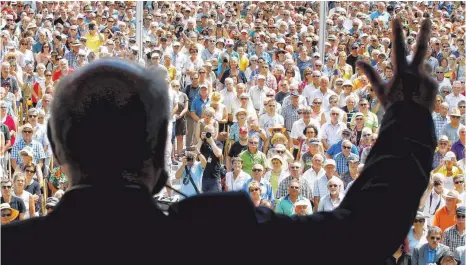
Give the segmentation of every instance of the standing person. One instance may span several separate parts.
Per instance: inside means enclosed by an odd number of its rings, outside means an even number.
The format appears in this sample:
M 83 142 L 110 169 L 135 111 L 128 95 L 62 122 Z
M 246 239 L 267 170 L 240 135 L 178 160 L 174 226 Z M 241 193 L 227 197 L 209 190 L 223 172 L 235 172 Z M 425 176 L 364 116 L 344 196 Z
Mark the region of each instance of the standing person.
M 206 160 L 206 164 L 202 179 L 202 193 L 213 192 L 221 192 L 221 175 L 222 171 L 220 162 L 222 157 L 222 145 L 219 141 L 215 140 L 214 127 L 210 125 L 204 126 L 204 130 L 201 134 L 200 153 L 204 156 Z
M 164 171 L 164 148 L 167 137 L 166 127 L 169 117 L 166 77 L 149 72 L 136 65 L 118 60 L 102 59 L 83 67 L 75 74 L 64 78 L 59 84 L 48 130 L 55 155 L 67 172 L 72 183 L 72 189 L 66 192 L 52 214 L 13 225 L 2 226 L 2 239 L 9 244 L 2 244 L 2 264 L 27 264 L 37 262 L 37 258 L 54 244 L 54 258 L 50 263 L 84 264 L 92 257 L 93 263 L 170 264 L 189 263 L 195 255 L 206 249 L 204 244 L 198 244 L 200 237 L 218 238 L 218 243 L 209 245 L 209 259 L 203 259 L 204 264 L 218 264 L 218 260 L 225 259 L 225 249 L 233 249 L 241 239 L 244 249 L 253 249 L 258 253 L 270 252 L 270 244 L 258 244 L 257 240 L 243 240 L 253 234 L 264 242 L 286 242 L 293 233 L 315 238 L 306 244 L 280 244 L 281 251 L 275 255 L 251 255 L 247 251 L 228 256 L 228 264 L 238 264 L 246 259 L 253 264 L 288 264 L 290 259 L 289 253 L 303 253 L 312 249 L 320 254 L 312 256 L 315 264 L 327 264 L 330 256 L 333 264 L 379 264 L 394 251 L 405 237 L 419 204 L 419 199 L 426 187 L 435 146 L 434 129 L 431 116 L 437 89 L 420 67 L 431 28 L 430 20 L 424 20 L 418 42 L 418 49 L 411 64 L 406 62 L 401 22 L 395 18 L 393 25 L 395 74 L 393 80 L 387 84 L 381 82 L 375 70 L 369 64 L 358 62 L 370 77 L 387 112 L 381 129 L 379 138 L 367 160 L 367 165 L 338 208 L 327 214 L 318 213 L 297 219 L 274 215 L 273 210 L 261 208 L 263 214 L 255 215 L 256 210 L 244 193 L 211 194 L 184 199 L 168 217 L 155 207 L 151 194 L 156 194 L 166 185 L 168 176 Z M 56 244 L 56 239 L 44 236 L 51 231 L 68 231 L 60 244 Z M 339 255 L 335 255 L 335 248 L 322 243 L 330 234 L 340 246 Z M 183 249 L 183 255 L 173 245 L 179 243 L 179 237 L 185 238 L 190 247 Z M 360 231 L 376 231 L 382 240 L 374 244 L 368 244 L 374 235 Z M 296 262 L 303 263 L 309 260 L 309 255 L 294 255 Z M 228 228 L 229 238 L 217 237 L 221 228 Z M 399 212 L 396 221 L 386 217 L 387 212 Z M 355 254 L 363 244 L 365 248 L 364 259 Z M 97 145 L 107 153 L 87 151 Z M 367 208 L 368 201 L 385 207 Z M 70 251 L 79 249 L 81 255 L 74 255 L 70 260 Z M 29 238 L 44 238 L 42 244 L 38 244 Z M 97 201 L 106 207 L 91 207 Z M 121 214 L 122 209 L 131 209 L 130 214 Z M 196 225 L 202 229 L 188 229 Z M 154 247 L 160 255 L 154 256 Z M 401 93 L 404 97 L 392 97 Z M 24 255 L 24 249 L 28 249 L 28 255 Z M 65 124 L 71 127 L 64 131 Z M 377 229 L 388 226 L 392 229 Z
M 0 203 L 8 203 L 11 207 L 19 212 L 18 216 L 13 220 L 15 221 L 25 220 L 26 208 L 24 202 L 21 198 L 17 197 L 13 194 L 13 189 L 12 183 L 11 181 L 7 179 L 3 179 L 2 181 L 1 179 L 1 201 Z
M 175 174 L 175 179 L 182 179 L 181 183 L 181 187 L 180 191 L 189 197 L 197 194 L 200 190 L 202 186 L 202 177 L 204 170 L 206 166 L 206 160 L 204 156 L 197 151 L 193 153 L 189 153 L 184 157 L 182 159 L 182 163 L 181 165 Z M 196 159 L 199 158 L 199 161 Z

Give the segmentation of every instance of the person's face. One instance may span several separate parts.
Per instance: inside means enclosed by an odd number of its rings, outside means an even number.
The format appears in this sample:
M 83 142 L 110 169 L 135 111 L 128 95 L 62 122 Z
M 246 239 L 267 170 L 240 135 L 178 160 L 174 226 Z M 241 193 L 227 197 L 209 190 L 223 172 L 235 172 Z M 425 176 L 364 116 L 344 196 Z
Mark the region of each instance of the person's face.
M 335 111 L 331 111 L 330 113 L 331 117 L 331 119 L 334 123 L 335 122 L 338 120 L 340 113 Z
M 344 155 L 348 156 L 350 153 L 352 146 L 353 145 L 347 142 L 346 141 L 343 145 L 342 143 L 342 151 Z
M 263 169 L 258 167 L 254 167 L 252 171 L 253 171 L 253 177 L 258 177 L 262 176 L 263 170 Z
M 23 177 L 18 177 L 15 182 L 16 187 L 22 190 L 23 189 L 24 189 L 25 182 L 25 178 Z
M 243 165 L 243 163 L 239 161 L 235 161 L 233 164 L 233 166 L 232 164 L 234 170 L 241 170 Z
M 440 107 L 440 111 L 439 111 L 442 116 L 443 116 L 447 115 L 449 107 L 444 105 L 441 105 Z
M 257 150 L 258 146 L 258 140 L 256 139 L 249 139 L 248 141 L 248 145 L 249 149 L 255 151 L 253 150 Z
M 272 168 L 275 170 L 280 170 L 282 166 L 282 165 L 281 161 L 277 159 L 273 159 L 272 162 Z
M 459 224 L 464 225 L 465 223 L 465 215 L 463 214 L 456 214 L 456 220 L 457 224 Z
M 33 131 L 30 129 L 29 128 L 25 128 L 22 132 L 22 136 L 25 141 L 31 141 L 32 139 Z
M 454 115 L 450 115 L 451 122 L 457 124 L 455 123 L 459 123 L 461 116 Z
M 10 182 L 5 182 L 7 183 L 2 183 L 1 186 L 2 191 L 1 189 L 1 191 L 3 196 L 10 196 L 11 194 L 12 183 Z
M 294 195 L 294 196 L 298 195 L 300 187 L 299 186 L 297 183 L 291 183 L 288 188 L 288 192 L 290 195 Z
M 462 177 L 460 178 L 458 178 L 454 181 L 455 187 L 457 190 L 462 190 L 464 187 L 464 178 Z
M 441 240 L 441 234 L 439 233 L 432 233 L 432 234 L 427 236 L 427 240 L 429 245 L 431 249 L 436 249 Z
M 313 157 L 312 162 L 312 166 L 316 167 L 317 168 L 321 168 L 323 160 L 323 159 L 317 156 L 318 157 Z M 311 146 L 317 146 L 317 147 L 319 146 L 314 144 Z
M 10 221 L 9 220 L 12 214 L 12 211 L 8 209 L 5 209 L 1 211 L 1 223 L 2 225 L 10 223 Z
M 328 182 L 328 189 L 330 194 L 333 195 L 338 194 L 339 189 L 338 191 L 339 186 L 338 184 L 334 182 L 330 182 L 329 184 Z
M 200 89 L 200 95 L 203 97 L 207 97 L 208 96 L 208 92 L 207 88 L 203 87 Z
M 358 162 L 360 161 L 355 161 L 353 162 L 348 162 L 349 168 L 352 169 L 357 170 L 358 167 L 360 163 Z
M 425 222 L 425 218 L 417 218 L 413 221 L 415 222 L 413 223 L 415 227 L 423 227 Z
M 290 164 L 289 169 L 290 171 L 290 175 L 294 177 L 297 177 L 299 174 L 300 168 L 300 164 L 296 163 L 292 163 L 294 164 Z
M 368 103 L 367 101 L 363 101 L 359 103 L 360 110 L 363 111 L 367 111 L 369 106 L 368 107 Z
M 326 165 L 324 169 L 328 177 L 329 176 L 333 176 L 334 173 L 336 169 L 336 167 L 332 165 Z
M 260 197 L 260 187 L 251 187 L 250 186 L 249 191 L 251 195 L 252 196 L 257 198 Z M 254 173 L 254 168 L 253 171 Z
M 271 102 L 273 103 L 269 103 L 268 102 L 267 107 L 270 112 L 275 112 L 276 108 L 276 106 L 275 102 Z
M 29 117 L 29 121 L 32 123 L 36 123 L 37 121 L 37 116 L 39 115 L 35 114 L 29 114 L 28 117 Z
M 32 161 L 32 157 L 30 157 L 30 156 L 23 152 L 22 154 L 21 152 L 21 158 L 24 164 L 26 164 L 31 161 Z

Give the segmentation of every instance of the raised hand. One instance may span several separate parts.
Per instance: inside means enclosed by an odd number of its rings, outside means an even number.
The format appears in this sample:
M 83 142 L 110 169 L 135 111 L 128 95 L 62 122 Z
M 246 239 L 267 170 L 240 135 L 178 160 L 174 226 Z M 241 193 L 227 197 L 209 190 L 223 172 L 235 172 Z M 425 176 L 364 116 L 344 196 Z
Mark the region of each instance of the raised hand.
M 376 95 L 381 103 L 386 109 L 396 102 L 414 102 L 427 108 L 432 112 L 435 102 L 436 96 L 438 92 L 438 83 L 430 77 L 423 69 L 424 61 L 428 46 L 428 42 L 430 38 L 431 28 L 432 23 L 429 19 L 425 19 L 422 24 L 420 34 L 417 41 L 417 49 L 415 53 L 413 61 L 409 65 L 406 59 L 405 41 L 404 40 L 402 26 L 398 18 L 393 21 L 393 53 L 391 57 L 395 73 L 392 79 L 388 83 L 384 83 L 375 69 L 369 64 L 363 61 L 358 61 L 358 66 L 361 67 L 369 79 L 372 85 L 375 89 Z

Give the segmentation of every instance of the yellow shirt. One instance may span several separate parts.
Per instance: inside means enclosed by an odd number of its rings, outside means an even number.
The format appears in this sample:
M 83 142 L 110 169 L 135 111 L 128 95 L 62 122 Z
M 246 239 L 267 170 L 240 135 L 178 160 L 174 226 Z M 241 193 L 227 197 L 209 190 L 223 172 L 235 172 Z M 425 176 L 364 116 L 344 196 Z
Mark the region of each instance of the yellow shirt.
M 85 36 L 87 40 L 86 45 L 87 48 L 96 53 L 98 52 L 98 48 L 102 45 L 102 41 L 100 39 L 98 34 L 101 34 L 99 33 L 98 33 L 93 36 L 89 33 Z
M 239 61 L 239 69 L 244 72 L 247 68 L 249 65 L 249 61 L 247 57 L 243 55 L 243 56 Z

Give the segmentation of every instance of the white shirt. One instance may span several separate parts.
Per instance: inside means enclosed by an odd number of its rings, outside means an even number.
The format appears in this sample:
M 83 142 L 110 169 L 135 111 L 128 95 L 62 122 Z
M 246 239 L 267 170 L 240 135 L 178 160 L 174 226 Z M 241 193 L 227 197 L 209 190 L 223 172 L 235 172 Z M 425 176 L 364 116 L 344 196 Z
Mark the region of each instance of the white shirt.
M 244 183 L 251 178 L 251 176 L 245 172 L 241 170 L 241 171 L 237 177 L 236 178 L 235 180 L 233 177 L 233 172 L 227 172 L 225 178 L 225 183 L 228 188 L 228 191 L 238 191 L 242 190 Z
M 314 186 L 313 195 L 314 197 L 318 196 L 322 199 L 325 195 L 329 194 L 328 185 L 327 187 L 328 181 L 328 179 L 326 175 L 324 173 L 324 175 L 319 178 L 319 179 L 315 181 Z M 343 194 L 344 192 L 344 183 L 338 177 L 334 176 L 332 176 L 336 178 L 339 183 L 338 184 L 340 187 L 340 194 Z
M 462 100 L 466 100 L 466 97 L 461 94 L 460 94 L 457 96 L 454 95 L 454 93 L 451 93 L 445 97 L 446 102 L 449 104 L 449 112 L 452 111 L 453 108 L 457 108 L 458 104 L 458 102 Z
M 320 132 L 320 138 L 323 139 L 327 140 L 327 144 L 330 146 L 336 143 L 341 140 L 341 134 L 343 130 L 347 128 L 346 124 L 342 122 L 339 122 L 335 125 L 330 122 L 332 121 L 328 121 L 322 125 Z
M 310 118 L 310 120 L 309 124 L 305 124 L 303 119 L 301 118 L 293 123 L 292 128 L 290 135 L 292 139 L 297 139 L 304 136 L 303 131 L 305 127 L 311 124 L 315 126 L 318 130 L 320 127 L 320 125 L 318 121 L 312 118 Z M 293 144 L 294 148 L 299 148 L 299 145 L 297 145 Z
M 259 111 L 261 108 L 261 106 L 266 98 L 266 94 L 269 90 L 269 88 L 265 86 L 262 88 L 257 87 L 259 86 L 252 86 L 249 92 L 250 96 L 250 100 L 251 100 L 255 109 L 255 110 Z
M 233 115 L 236 113 L 232 113 L 230 112 L 232 108 L 233 103 L 237 97 L 235 90 L 229 91 L 226 89 L 222 89 L 224 90 L 220 91 L 220 94 L 223 98 L 223 102 L 221 102 L 225 105 L 228 112 L 228 113 Z
M 316 181 L 320 178 L 325 175 L 325 171 L 322 167 L 319 172 L 315 172 L 315 171 L 312 167 L 303 173 L 302 178 L 306 180 L 311 186 L 312 194 L 316 194 L 314 192 L 314 186 Z M 302 160 L 301 161 L 302 163 Z
M 428 196 L 424 205 L 423 214 L 428 217 L 426 220 L 427 225 L 432 225 L 433 217 L 436 211 L 437 210 L 441 208 L 445 205 L 445 201 L 443 197 L 436 193 L 435 190 L 432 190 L 429 196 Z M 432 202 L 431 200 L 432 197 Z
M 308 102 L 313 102 L 315 98 L 319 98 L 321 99 L 323 103 L 322 108 L 325 110 L 329 110 L 329 100 L 330 96 L 335 95 L 337 94 L 328 88 L 327 91 L 325 94 L 319 89 L 314 91 L 309 95 Z
M 331 199 L 330 194 L 325 195 L 319 202 L 318 209 L 319 212 L 324 211 L 332 211 L 339 206 L 344 197 L 344 195 L 343 193 L 339 193 L 338 198 L 335 200 Z

